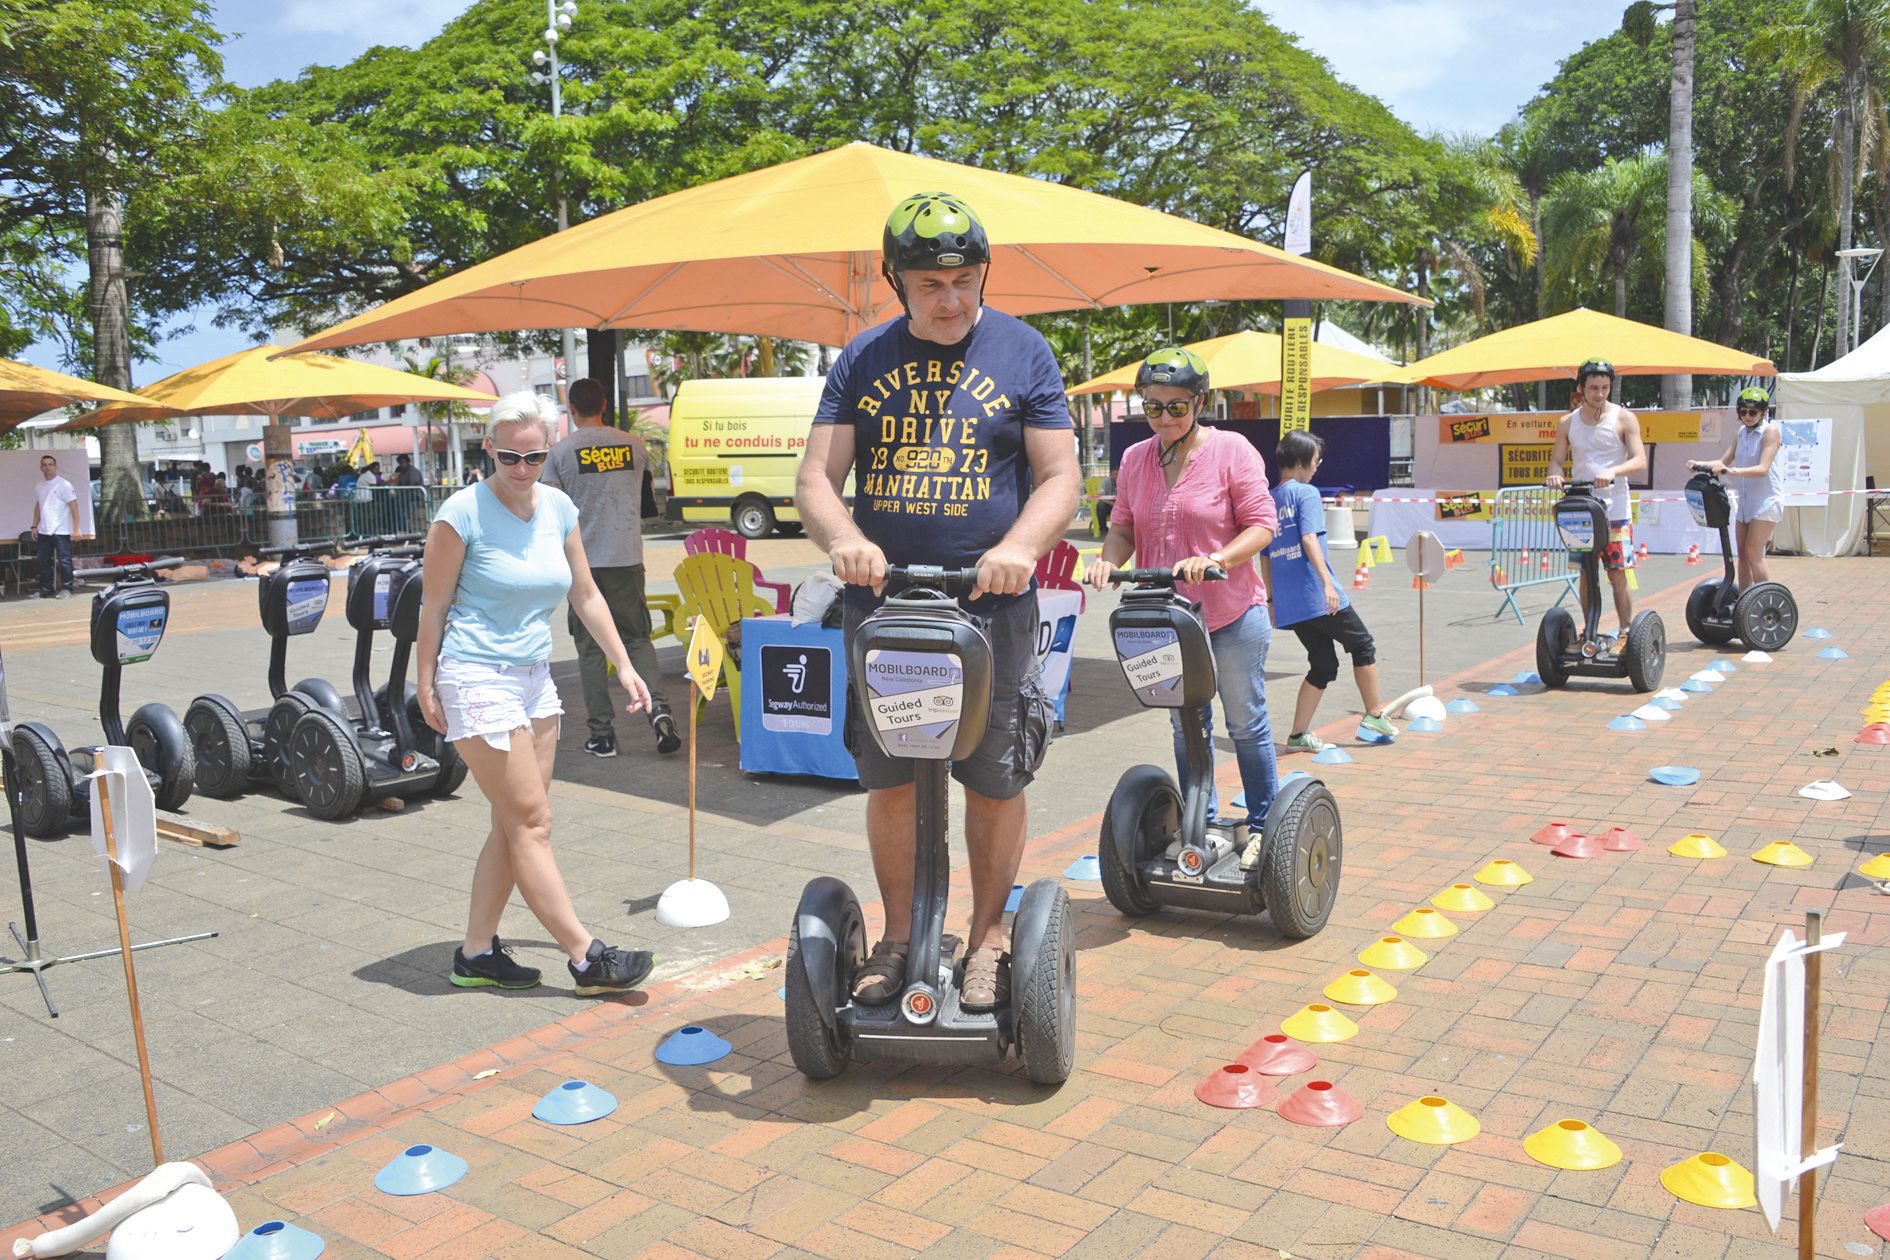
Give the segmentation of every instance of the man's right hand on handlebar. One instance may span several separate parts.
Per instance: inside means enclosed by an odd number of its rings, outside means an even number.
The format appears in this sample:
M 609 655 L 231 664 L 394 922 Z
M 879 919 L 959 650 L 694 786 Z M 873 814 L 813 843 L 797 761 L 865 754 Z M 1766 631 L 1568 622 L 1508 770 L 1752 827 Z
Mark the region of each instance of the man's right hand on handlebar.
M 883 593 L 887 575 L 887 560 L 883 550 L 862 535 L 857 535 L 851 538 L 834 541 L 829 550 L 829 557 L 836 575 L 846 584 L 870 587 L 876 595 Z
M 1554 491 L 1562 490 L 1566 481 L 1561 474 L 1551 472 L 1545 479 L 1545 488 Z

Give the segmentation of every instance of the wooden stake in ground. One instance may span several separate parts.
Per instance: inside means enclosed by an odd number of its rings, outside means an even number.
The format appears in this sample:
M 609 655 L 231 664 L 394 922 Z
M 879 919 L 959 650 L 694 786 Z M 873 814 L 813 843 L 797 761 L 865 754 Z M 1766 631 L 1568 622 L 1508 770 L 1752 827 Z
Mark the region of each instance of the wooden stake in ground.
M 109 785 L 109 775 L 96 779 L 104 839 L 131 1015 L 151 1142 L 154 1165 L 162 1165 L 164 1161 L 152 1080 L 125 906 L 122 874 L 119 864 Z
M 1800 1159 L 1809 1159 L 1817 1150 L 1819 1032 L 1821 991 L 1821 952 L 1810 952 L 1804 959 L 1805 994 L 1803 1040 L 1804 1072 L 1801 1106 Z M 1809 1168 L 1799 1175 L 1798 1252 L 1801 1260 L 1816 1260 L 1815 1217 L 1817 1168 Z M 1806 946 L 1817 946 L 1822 940 L 1822 911 L 1812 910 L 1806 913 Z

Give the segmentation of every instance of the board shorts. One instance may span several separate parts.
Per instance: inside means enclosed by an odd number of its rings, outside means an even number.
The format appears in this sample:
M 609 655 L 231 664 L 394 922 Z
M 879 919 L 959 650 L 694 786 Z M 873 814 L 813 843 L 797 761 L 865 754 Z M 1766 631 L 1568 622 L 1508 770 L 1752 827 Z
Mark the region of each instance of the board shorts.
M 1337 647 L 1343 647 L 1355 669 L 1375 664 L 1375 641 L 1354 607 L 1349 605 L 1335 613 L 1325 614 L 1296 623 L 1289 627 L 1307 652 L 1310 666 L 1305 681 L 1310 685 L 1323 691 L 1338 675 Z
M 435 688 L 447 721 L 447 739 L 451 742 L 480 737 L 502 753 L 511 749 L 510 733 L 539 719 L 560 716 L 564 711 L 547 663 L 518 666 L 496 666 L 442 656 L 435 675 Z
M 951 762 L 951 776 L 968 790 L 991 800 L 1014 800 L 1033 780 L 1047 752 L 1053 705 L 1043 689 L 1036 649 L 1039 624 L 1038 598 L 1033 590 L 987 618 L 974 616 L 991 642 L 993 661 L 990 717 L 983 739 L 969 757 Z M 849 685 L 844 728 L 845 745 L 854 759 L 861 786 L 870 790 L 897 788 L 915 782 L 917 761 L 885 755 L 866 728 L 853 689 Z M 852 637 L 872 610 L 853 599 L 845 599 L 844 635 L 850 654 Z
M 1604 568 L 1611 573 L 1635 568 L 1635 551 L 1631 521 L 1610 521 L 1610 540 L 1601 557 Z

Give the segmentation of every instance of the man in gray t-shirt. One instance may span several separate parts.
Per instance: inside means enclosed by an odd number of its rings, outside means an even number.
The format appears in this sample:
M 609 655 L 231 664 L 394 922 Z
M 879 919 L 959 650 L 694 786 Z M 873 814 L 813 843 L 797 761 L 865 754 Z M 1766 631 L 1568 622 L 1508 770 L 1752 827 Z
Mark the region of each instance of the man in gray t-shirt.
M 604 392 L 600 383 L 586 377 L 570 384 L 567 398 L 575 430 L 553 446 L 540 481 L 563 490 L 576 502 L 583 545 L 595 579 L 636 670 L 650 688 L 652 700 L 650 718 L 659 753 L 673 753 L 682 745 L 678 729 L 659 684 L 660 674 L 651 637 L 651 619 L 646 601 L 641 531 L 643 478 L 650 461 L 641 439 L 603 424 Z M 616 756 L 612 700 L 609 693 L 606 656 L 572 610 L 568 625 L 578 648 L 581 680 L 590 734 L 584 750 L 599 758 Z

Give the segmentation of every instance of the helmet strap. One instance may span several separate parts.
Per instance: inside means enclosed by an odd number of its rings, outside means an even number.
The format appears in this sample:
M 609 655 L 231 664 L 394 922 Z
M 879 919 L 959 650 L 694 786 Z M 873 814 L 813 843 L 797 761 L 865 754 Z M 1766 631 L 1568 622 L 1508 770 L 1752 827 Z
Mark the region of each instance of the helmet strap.
M 1158 458 L 1159 466 L 1165 469 L 1171 467 L 1181 451 L 1189 446 L 1199 426 L 1197 410 L 1196 416 L 1191 422 L 1186 432 L 1171 443 L 1160 443 L 1158 438 Z

